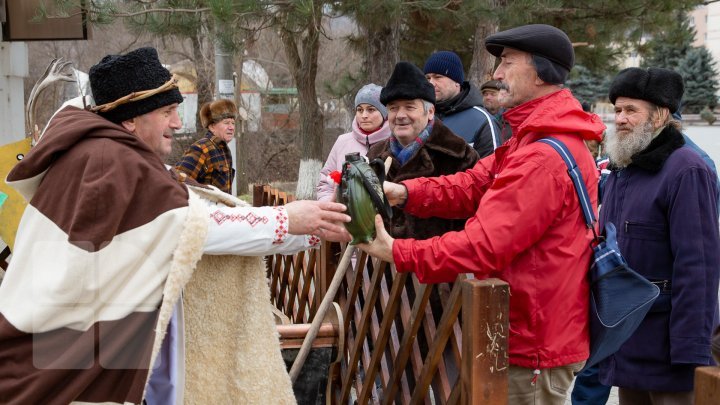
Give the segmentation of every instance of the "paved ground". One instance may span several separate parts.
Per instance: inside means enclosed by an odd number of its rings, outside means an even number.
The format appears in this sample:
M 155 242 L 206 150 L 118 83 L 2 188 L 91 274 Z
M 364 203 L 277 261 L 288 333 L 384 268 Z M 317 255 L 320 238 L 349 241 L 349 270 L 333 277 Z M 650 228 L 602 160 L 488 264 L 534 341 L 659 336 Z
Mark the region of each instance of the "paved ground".
M 684 129 L 685 133 L 696 143 L 707 152 L 717 165 L 720 165 L 720 125 L 709 126 L 705 125 L 701 126 L 691 126 Z

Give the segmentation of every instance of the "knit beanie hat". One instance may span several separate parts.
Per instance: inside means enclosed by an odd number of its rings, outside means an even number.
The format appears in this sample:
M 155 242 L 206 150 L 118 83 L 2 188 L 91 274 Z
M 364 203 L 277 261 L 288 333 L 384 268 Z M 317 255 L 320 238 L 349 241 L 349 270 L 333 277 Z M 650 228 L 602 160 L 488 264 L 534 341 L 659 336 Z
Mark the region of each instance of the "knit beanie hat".
M 372 83 L 364 86 L 360 89 L 356 95 L 355 100 L 355 109 L 361 104 L 367 104 L 371 105 L 377 109 L 382 115 L 384 119 L 387 118 L 387 110 L 385 106 L 380 102 L 380 96 L 382 89 L 382 87 Z
M 221 99 L 203 104 L 200 110 L 200 118 L 202 126 L 207 129 L 211 124 L 222 121 L 223 119 L 230 118 L 235 119 L 238 111 L 236 105 L 232 100 L 226 99 Z
M 447 77 L 461 85 L 464 81 L 464 74 L 461 60 L 458 55 L 450 51 L 439 51 L 432 54 L 427 60 L 424 67 L 424 74 L 432 73 L 439 74 Z
M 390 102 L 399 99 L 409 100 L 418 99 L 422 99 L 434 104 L 435 102 L 435 93 L 434 88 L 425 77 L 422 71 L 412 63 L 401 61 L 396 64 L 393 73 L 385 86 L 382 90 L 380 96 L 380 100 L 382 104 L 386 105 Z
M 160 63 L 157 52 L 154 48 L 146 47 L 134 50 L 124 55 L 107 55 L 98 63 L 89 69 L 89 78 L 92 94 L 97 105 L 101 105 L 115 101 L 134 92 L 157 89 L 169 81 L 173 75 Z M 115 123 L 119 123 L 174 103 L 180 103 L 184 100 L 177 86 L 143 99 L 122 104 L 107 112 L 99 112 L 98 114 Z
M 613 105 L 618 97 L 625 97 L 644 100 L 661 107 L 665 107 L 669 109 L 671 113 L 675 113 L 679 108 L 684 91 L 683 79 L 677 72 L 668 69 L 651 67 L 646 70 L 639 68 L 634 67 L 621 70 L 617 75 L 610 86 L 609 98 Z
M 538 77 L 546 83 L 559 84 L 564 83 L 570 70 L 574 64 L 574 51 L 571 41 L 563 31 L 553 26 L 542 24 L 532 24 L 514 28 L 488 36 L 485 40 L 485 46 L 488 52 L 499 58 L 506 47 L 522 51 L 532 54 Z

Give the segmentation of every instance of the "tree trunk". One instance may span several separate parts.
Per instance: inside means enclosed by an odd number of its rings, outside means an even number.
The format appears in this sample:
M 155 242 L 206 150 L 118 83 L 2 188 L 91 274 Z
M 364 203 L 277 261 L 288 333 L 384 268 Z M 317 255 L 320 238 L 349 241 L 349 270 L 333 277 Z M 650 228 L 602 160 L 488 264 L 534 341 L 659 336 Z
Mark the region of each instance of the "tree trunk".
M 498 28 L 497 23 L 494 19 L 480 20 L 479 21 L 474 34 L 474 47 L 471 65 L 469 72 L 468 79 L 478 90 L 482 84 L 488 80 L 492 79 L 492 75 L 495 67 L 495 59 L 485 48 L 484 41 L 486 37 L 496 32 Z
M 236 89 L 233 77 L 233 63 L 234 55 L 236 50 L 230 49 L 220 40 L 216 33 L 214 44 L 215 64 L 215 71 L 216 99 L 223 99 L 236 100 L 236 95 L 239 91 Z M 245 156 L 240 156 L 239 140 L 237 134 L 238 130 L 237 125 L 233 137 L 235 144 L 230 143 L 230 149 L 234 154 L 233 168 L 236 172 L 236 177 L 240 171 L 240 163 L 245 161 Z M 238 195 L 247 194 L 247 187 L 240 189 L 231 184 L 231 189 L 235 189 L 233 194 Z M 225 25 L 216 25 L 217 29 L 227 32 L 230 28 Z M 235 113 L 237 117 L 238 112 L 236 109 Z M 236 180 L 232 178 L 231 182 Z
M 367 45 L 365 58 L 367 69 L 367 79 L 368 83 L 375 83 L 383 87 L 391 75 L 395 65 L 399 60 L 399 24 L 390 22 L 390 23 L 381 27 L 365 27 L 367 38 Z
M 197 102 L 198 103 L 197 112 L 199 113 L 201 106 L 207 102 L 212 101 L 212 94 L 214 75 L 212 67 L 206 62 L 207 60 L 203 52 L 203 36 L 199 35 L 196 37 L 191 39 L 193 54 L 197 76 L 196 88 L 198 97 Z M 205 134 L 205 130 L 198 118 L 196 121 L 196 127 L 197 137 L 201 137 Z
M 240 115 L 237 120 L 236 155 L 237 161 L 236 184 L 239 195 L 249 193 L 249 181 L 246 166 L 248 159 L 248 155 L 247 136 L 245 132 L 246 123 Z M 236 53 L 234 62 L 236 75 L 237 75 L 235 98 L 236 105 L 240 108 L 244 108 L 247 112 L 242 97 L 242 84 L 244 56 L 242 51 Z
M 315 199 L 315 187 L 323 161 L 322 150 L 322 141 L 324 126 L 324 116 L 318 104 L 316 88 L 317 65 L 319 48 L 320 18 L 309 21 L 302 35 L 288 30 L 282 30 L 280 35 L 282 40 L 290 71 L 295 81 L 298 90 L 300 121 L 299 139 L 301 148 L 301 157 L 296 194 L 297 199 Z M 322 15 L 321 10 L 322 2 L 315 2 L 316 16 Z M 300 44 L 297 43 L 296 38 L 300 39 Z

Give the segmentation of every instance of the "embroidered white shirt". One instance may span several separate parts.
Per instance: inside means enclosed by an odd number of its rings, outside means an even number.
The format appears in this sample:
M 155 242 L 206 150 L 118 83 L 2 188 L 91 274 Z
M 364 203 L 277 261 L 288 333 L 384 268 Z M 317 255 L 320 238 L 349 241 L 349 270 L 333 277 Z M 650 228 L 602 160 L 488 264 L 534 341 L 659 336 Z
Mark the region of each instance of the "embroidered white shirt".
M 290 254 L 313 247 L 318 247 L 320 242 L 318 237 L 310 235 L 292 235 L 288 233 L 289 220 L 284 207 L 230 207 L 202 199 L 208 205 L 209 219 L 208 235 L 205 243 L 204 254 L 218 255 L 231 254 L 249 256 L 280 254 Z

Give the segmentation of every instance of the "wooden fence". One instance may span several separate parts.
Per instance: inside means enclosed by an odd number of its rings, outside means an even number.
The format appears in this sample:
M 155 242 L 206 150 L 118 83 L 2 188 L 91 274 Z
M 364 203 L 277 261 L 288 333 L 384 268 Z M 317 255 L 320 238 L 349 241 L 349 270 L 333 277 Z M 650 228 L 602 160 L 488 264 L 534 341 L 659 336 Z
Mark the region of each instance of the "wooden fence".
M 715 405 L 720 404 L 720 367 L 698 367 L 695 371 L 695 405 Z
M 499 280 L 478 280 L 461 277 L 452 284 L 420 284 L 414 275 L 395 272 L 388 263 L 372 259 L 369 264 L 367 255 L 359 251 L 349 269 L 336 269 L 341 249 L 339 244 L 324 242 L 321 248 L 300 252 L 292 256 L 275 255 L 267 257 L 268 276 L 273 304 L 294 324 L 305 324 L 311 321 L 335 271 L 345 271 L 345 278 L 335 300 L 341 308 L 344 337 L 339 361 L 330 366 L 328 402 L 339 404 L 357 403 L 440 404 L 470 403 L 479 404 L 507 404 L 507 351 L 509 290 L 507 284 Z M 292 201 L 293 197 L 267 186 L 254 186 L 253 205 L 274 205 Z

